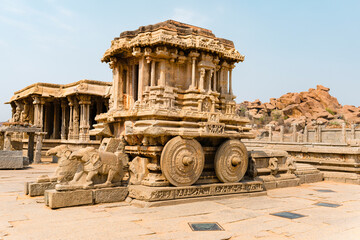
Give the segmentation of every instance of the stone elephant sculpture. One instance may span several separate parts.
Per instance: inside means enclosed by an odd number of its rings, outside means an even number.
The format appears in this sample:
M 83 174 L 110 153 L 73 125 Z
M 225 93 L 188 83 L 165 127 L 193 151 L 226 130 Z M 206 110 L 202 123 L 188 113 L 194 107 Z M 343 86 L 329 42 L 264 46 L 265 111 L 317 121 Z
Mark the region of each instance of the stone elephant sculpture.
M 108 152 L 100 151 L 92 147 L 86 147 L 73 152 L 70 156 L 71 161 L 76 161 L 80 163 L 77 171 L 74 176 L 73 180 L 68 184 L 77 186 L 81 185 L 83 188 L 98 187 L 107 187 L 121 184 L 121 181 L 124 175 L 123 164 L 123 158 L 128 156 L 126 155 L 118 155 L 114 153 Z M 107 177 L 104 183 L 94 185 L 93 178 L 98 175 Z
M 50 177 L 48 175 L 44 175 L 40 176 L 37 180 L 37 182 L 52 182 L 63 183 L 68 182 L 72 180 L 77 170 L 79 163 L 75 161 L 70 160 L 70 156 L 75 149 L 70 148 L 68 145 L 59 145 L 53 148 L 52 148 L 46 152 L 47 157 L 48 156 L 55 156 L 59 157 L 58 166 L 56 170 L 54 176 Z

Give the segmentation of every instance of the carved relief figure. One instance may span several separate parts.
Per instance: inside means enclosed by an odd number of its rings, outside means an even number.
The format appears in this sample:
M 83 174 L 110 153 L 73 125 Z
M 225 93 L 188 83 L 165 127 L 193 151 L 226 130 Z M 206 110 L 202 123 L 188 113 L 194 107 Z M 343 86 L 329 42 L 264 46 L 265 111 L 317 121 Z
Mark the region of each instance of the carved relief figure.
M 46 154 L 48 156 L 57 156 L 59 159 L 57 168 L 54 177 L 49 178 L 49 181 L 54 182 L 52 181 L 56 181 L 59 183 L 64 183 L 69 181 L 72 180 L 77 170 L 79 163 L 75 161 L 70 160 L 70 156 L 74 150 L 72 149 L 67 145 L 59 145 L 47 151 Z M 48 176 L 42 176 L 38 181 L 45 178 Z
M 79 161 L 80 163 L 77 171 L 72 181 L 68 183 L 71 185 L 80 186 L 84 188 L 97 187 L 107 187 L 121 184 L 121 181 L 124 175 L 123 166 L 123 161 L 116 154 L 108 152 L 103 152 L 99 151 L 92 147 L 87 147 L 76 151 L 71 154 L 70 157 L 73 161 Z M 106 176 L 106 182 L 101 184 L 93 185 L 94 182 L 93 179 L 97 175 Z M 85 179 L 82 178 L 84 175 Z
M 274 157 L 273 157 L 269 159 L 269 167 L 271 171 L 271 173 L 272 175 L 276 175 L 279 169 L 278 166 L 278 159 Z

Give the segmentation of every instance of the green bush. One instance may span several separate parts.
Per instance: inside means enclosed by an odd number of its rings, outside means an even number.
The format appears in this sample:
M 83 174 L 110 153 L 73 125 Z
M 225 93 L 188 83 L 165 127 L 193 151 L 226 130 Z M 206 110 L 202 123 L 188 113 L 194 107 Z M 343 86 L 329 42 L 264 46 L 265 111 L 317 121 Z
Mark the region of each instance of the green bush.
M 328 108 L 325 109 L 325 110 L 332 115 L 335 115 L 335 112 Z

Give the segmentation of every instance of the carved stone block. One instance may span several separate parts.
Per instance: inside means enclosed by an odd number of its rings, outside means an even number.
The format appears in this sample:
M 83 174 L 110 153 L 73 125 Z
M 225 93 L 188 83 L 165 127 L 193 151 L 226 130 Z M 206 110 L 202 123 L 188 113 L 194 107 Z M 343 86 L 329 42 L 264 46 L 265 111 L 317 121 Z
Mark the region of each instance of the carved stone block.
M 263 183 L 262 181 L 243 181 L 245 182 L 231 183 L 212 184 L 202 185 L 198 185 L 182 187 L 151 187 L 140 185 L 129 185 L 129 197 L 139 200 L 148 202 L 180 199 L 212 196 L 232 194 L 248 193 L 255 192 L 259 192 L 264 190 Z
M 128 194 L 128 190 L 127 187 L 117 187 L 115 188 L 94 189 L 93 191 L 94 204 L 103 203 L 107 203 L 124 201 L 126 198 Z
M 46 190 L 45 193 L 45 204 L 51 208 L 53 209 L 67 207 L 85 205 L 93 204 L 93 192 L 90 190 L 84 190 L 68 191 L 64 191 L 60 192 L 53 189 L 51 190 Z
M 54 189 L 56 184 L 56 182 L 46 182 L 42 183 L 28 182 L 29 183 L 25 183 L 25 194 L 30 196 L 31 197 L 39 196 L 43 196 L 45 191 L 50 189 Z

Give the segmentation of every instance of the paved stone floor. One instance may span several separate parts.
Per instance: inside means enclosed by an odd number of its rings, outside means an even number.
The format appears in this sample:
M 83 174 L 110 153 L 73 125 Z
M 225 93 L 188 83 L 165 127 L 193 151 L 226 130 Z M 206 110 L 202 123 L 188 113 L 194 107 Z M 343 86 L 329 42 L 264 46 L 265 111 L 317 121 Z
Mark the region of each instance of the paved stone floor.
M 23 194 L 23 182 L 35 179 L 38 175 L 50 173 L 55 170 L 55 165 L 35 165 L 24 170 L 0 170 L 0 239 L 19 239 L 23 240 L 32 239 L 67 239 L 162 239 L 264 239 L 360 239 L 360 186 L 356 185 L 328 182 L 309 184 L 298 187 L 271 190 L 267 192 L 267 196 L 260 196 L 248 198 L 239 197 L 197 202 L 152 208 L 138 208 L 125 203 L 116 203 L 51 210 L 44 206 L 43 197 L 29 198 Z M 223 227 L 225 231 L 209 232 L 191 232 L 188 222 L 217 222 Z M 293 220 L 270 215 L 282 211 L 289 211 L 306 216 Z M 342 204 L 336 208 L 313 205 L 319 202 Z M 322 189 L 331 190 L 335 192 L 323 192 L 315 191 Z

